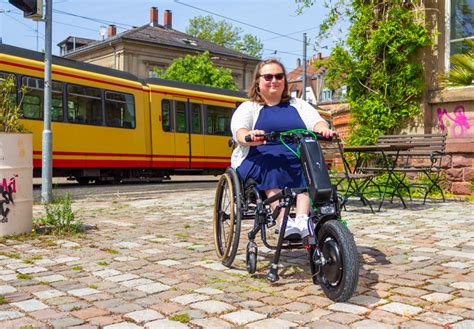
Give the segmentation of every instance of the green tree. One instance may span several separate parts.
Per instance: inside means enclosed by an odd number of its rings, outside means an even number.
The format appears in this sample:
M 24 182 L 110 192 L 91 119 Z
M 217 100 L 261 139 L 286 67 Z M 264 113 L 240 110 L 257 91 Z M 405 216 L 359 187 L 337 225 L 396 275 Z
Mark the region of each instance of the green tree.
M 245 33 L 244 35 L 242 29 L 235 27 L 231 24 L 225 21 L 216 21 L 213 17 L 208 15 L 209 16 L 200 16 L 189 19 L 189 25 L 186 29 L 186 33 L 200 39 L 215 43 L 224 47 L 238 51 L 254 57 L 261 58 L 263 51 L 263 44 L 258 37 Z
M 433 44 L 428 30 L 424 25 L 423 12 L 417 8 L 417 1 L 395 0 L 391 1 L 341 0 L 328 0 L 330 11 L 321 27 L 319 38 L 328 33 L 341 17 L 348 17 L 351 24 L 345 41 L 341 41 L 332 51 L 328 65 L 326 80 L 328 84 L 334 88 L 342 84 L 348 86 L 348 97 L 352 119 L 352 128 L 349 142 L 356 144 L 372 144 L 379 135 L 394 133 L 409 119 L 420 113 L 419 101 L 424 87 L 423 80 L 423 68 L 415 56 L 422 47 Z M 311 0 L 297 1 L 301 10 L 314 4 Z
M 20 105 L 22 100 L 20 100 L 20 104 L 17 103 L 16 97 L 15 76 L 13 75 L 2 74 L 0 77 L 0 132 L 13 133 L 24 132 L 25 128 L 20 121 L 21 115 Z M 26 92 L 26 88 L 23 87 L 21 90 L 23 96 Z
M 159 77 L 166 79 L 191 83 L 233 90 L 238 90 L 232 77 L 230 69 L 220 68 L 215 67 L 210 59 L 209 52 L 205 52 L 197 55 L 187 55 L 184 57 L 178 58 L 173 61 L 166 71 L 163 72 L 155 69 L 155 71 Z
M 468 48 L 465 52 L 451 56 L 450 61 L 452 66 L 446 75 L 441 75 L 441 82 L 443 86 L 449 87 L 464 86 L 468 86 L 474 84 L 474 41 L 466 40 Z

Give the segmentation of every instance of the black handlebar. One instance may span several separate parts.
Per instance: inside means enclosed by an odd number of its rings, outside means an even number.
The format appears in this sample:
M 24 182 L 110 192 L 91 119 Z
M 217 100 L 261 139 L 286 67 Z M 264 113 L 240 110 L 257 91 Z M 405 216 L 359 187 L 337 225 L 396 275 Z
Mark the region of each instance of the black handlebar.
M 262 134 L 258 134 L 254 136 L 259 137 L 263 137 L 265 141 L 273 141 L 279 139 L 282 135 L 284 139 L 288 139 L 294 141 L 300 138 L 310 137 L 314 137 L 315 134 L 318 141 L 331 141 L 336 135 L 329 137 L 325 137 L 319 133 L 313 132 L 307 131 L 309 132 L 273 132 Z M 245 142 L 251 142 L 252 140 L 251 135 L 245 135 Z

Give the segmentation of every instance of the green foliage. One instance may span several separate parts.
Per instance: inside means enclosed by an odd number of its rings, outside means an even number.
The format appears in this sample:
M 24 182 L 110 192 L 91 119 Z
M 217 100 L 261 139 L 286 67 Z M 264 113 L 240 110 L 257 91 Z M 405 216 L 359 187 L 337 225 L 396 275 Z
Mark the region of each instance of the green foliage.
M 183 323 L 188 323 L 190 320 L 190 318 L 188 314 L 184 313 L 180 314 L 176 314 L 170 317 L 170 320 L 175 321 L 177 321 Z
M 347 40 L 334 48 L 327 69 L 326 83 L 333 88 L 345 84 L 348 88 L 348 96 L 352 117 L 352 129 L 349 143 L 361 145 L 373 144 L 379 135 L 395 133 L 405 122 L 420 113 L 419 100 L 423 90 L 423 69 L 416 59 L 417 52 L 420 48 L 433 44 L 428 30 L 423 24 L 422 12 L 415 7 L 416 1 L 351 1 L 336 0 L 326 2 L 332 5 L 330 13 L 321 29 L 322 33 L 327 33 L 342 15 L 348 15 L 351 25 L 349 29 Z M 312 1 L 302 1 L 308 6 Z
M 441 75 L 441 84 L 446 87 L 467 86 L 474 84 L 474 41 L 470 40 L 466 40 L 467 49 L 462 53 L 451 56 L 450 61 L 452 66 L 449 71 L 447 75 Z
M 54 202 L 45 205 L 46 217 L 36 218 L 34 220 L 35 225 L 40 226 L 44 226 L 51 227 L 52 232 L 60 235 L 75 234 L 79 233 L 82 222 L 76 219 L 71 207 L 71 199 L 69 193 L 63 198 L 59 198 L 52 201 Z
M 236 51 L 241 52 L 254 57 L 261 58 L 263 51 L 263 43 L 255 36 L 248 34 L 241 34 L 243 33 L 242 29 L 235 27 L 230 23 L 223 20 L 221 21 L 215 21 L 212 16 L 208 15 L 209 16 L 200 16 L 189 19 L 189 25 L 186 29 L 186 33 L 200 39 L 208 41 Z
M 33 277 L 32 276 L 28 274 L 18 273 L 17 276 L 16 276 L 18 280 L 31 280 Z
M 166 79 L 185 82 L 233 90 L 237 90 L 236 84 L 232 77 L 230 69 L 220 68 L 215 67 L 210 59 L 209 52 L 205 52 L 194 56 L 192 55 L 187 55 L 174 60 L 165 72 L 162 72 L 155 70 L 159 77 Z
M 0 132 L 11 133 L 16 133 L 25 132 L 25 128 L 20 121 L 21 116 L 20 107 L 21 101 L 18 105 L 16 101 L 15 84 L 15 78 L 13 75 L 9 75 L 5 77 L 0 76 Z M 24 95 L 24 89 L 21 95 Z

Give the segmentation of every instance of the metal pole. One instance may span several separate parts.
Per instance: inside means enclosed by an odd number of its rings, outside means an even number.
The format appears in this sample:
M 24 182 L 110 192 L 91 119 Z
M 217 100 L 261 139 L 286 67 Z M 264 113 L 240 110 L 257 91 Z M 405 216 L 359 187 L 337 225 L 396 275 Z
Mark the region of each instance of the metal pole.
M 303 33 L 303 63 L 302 86 L 302 99 L 305 100 L 306 100 L 306 82 L 307 78 L 306 73 L 306 53 L 307 37 L 306 33 Z
M 45 47 L 44 70 L 44 127 L 42 137 L 42 190 L 41 195 L 43 204 L 51 202 L 52 196 L 52 142 L 51 119 L 51 111 L 52 95 L 51 91 L 52 83 L 52 71 L 51 67 L 52 63 L 52 0 L 46 0 L 45 29 Z

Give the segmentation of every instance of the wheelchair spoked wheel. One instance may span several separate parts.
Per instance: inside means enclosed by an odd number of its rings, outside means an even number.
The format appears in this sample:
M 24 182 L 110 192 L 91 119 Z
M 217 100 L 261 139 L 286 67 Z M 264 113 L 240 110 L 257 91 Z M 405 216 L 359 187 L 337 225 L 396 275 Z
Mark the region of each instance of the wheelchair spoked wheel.
M 238 249 L 241 226 L 241 213 L 240 209 L 241 201 L 240 187 L 238 184 L 238 178 L 236 172 L 232 169 L 228 169 L 220 178 L 218 184 L 215 197 L 214 212 L 214 236 L 216 253 L 223 265 L 230 267 L 234 260 Z
M 330 220 L 322 224 L 318 232 L 319 249 L 328 263 L 320 267 L 316 275 L 319 283 L 327 297 L 334 301 L 343 302 L 347 301 L 352 295 L 357 287 L 359 274 L 359 267 L 358 252 L 352 235 L 345 225 L 337 220 Z

